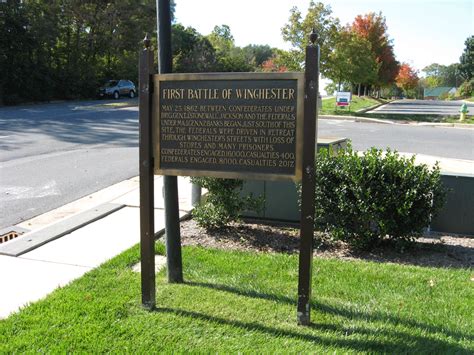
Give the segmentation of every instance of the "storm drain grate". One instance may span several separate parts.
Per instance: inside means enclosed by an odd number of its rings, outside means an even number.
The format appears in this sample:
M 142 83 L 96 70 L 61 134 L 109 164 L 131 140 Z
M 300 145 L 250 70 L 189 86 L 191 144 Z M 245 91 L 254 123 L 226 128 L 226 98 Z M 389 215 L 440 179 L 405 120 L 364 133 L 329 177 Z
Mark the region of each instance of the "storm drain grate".
M 0 244 L 5 243 L 14 239 L 18 237 L 23 233 L 16 231 L 10 231 L 1 235 L 0 236 Z

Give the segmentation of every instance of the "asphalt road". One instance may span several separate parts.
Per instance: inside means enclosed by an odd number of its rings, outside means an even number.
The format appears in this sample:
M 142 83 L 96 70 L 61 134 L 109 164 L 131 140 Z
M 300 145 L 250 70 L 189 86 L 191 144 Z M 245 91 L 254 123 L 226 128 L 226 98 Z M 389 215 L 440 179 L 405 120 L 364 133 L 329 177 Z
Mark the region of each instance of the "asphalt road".
M 128 178 L 138 175 L 138 117 L 136 109 L 132 111 L 102 106 L 108 101 L 93 101 L 89 102 L 38 105 L 10 108 L 0 108 L 0 229 L 26 220 Z
M 450 101 L 428 100 L 397 100 L 388 104 L 381 106 L 376 109 L 368 112 L 370 113 L 389 114 L 408 114 L 441 115 L 452 115 L 459 116 L 459 110 L 464 102 L 460 101 Z M 474 114 L 474 103 L 467 103 L 468 109 L 471 114 Z
M 138 175 L 138 113 L 136 107 L 116 108 L 104 105 L 111 101 L 90 101 L 26 106 L 10 108 L 0 108 L 0 229 L 29 219 L 128 178 Z M 389 147 L 404 152 L 420 153 L 450 158 L 474 160 L 474 130 L 434 127 L 417 127 L 405 125 L 390 125 L 334 120 L 320 120 L 318 136 L 335 136 L 351 138 L 355 149 L 364 150 L 372 146 L 383 148 Z
M 429 126 L 402 124 L 387 124 L 334 120 L 319 120 L 319 125 L 318 136 L 333 136 L 349 138 L 352 142 L 353 148 L 357 150 L 365 150 L 371 147 L 376 147 L 382 149 L 389 148 L 400 152 L 424 154 L 433 156 L 456 159 L 474 160 L 474 129 L 462 129 L 450 127 L 438 126 Z

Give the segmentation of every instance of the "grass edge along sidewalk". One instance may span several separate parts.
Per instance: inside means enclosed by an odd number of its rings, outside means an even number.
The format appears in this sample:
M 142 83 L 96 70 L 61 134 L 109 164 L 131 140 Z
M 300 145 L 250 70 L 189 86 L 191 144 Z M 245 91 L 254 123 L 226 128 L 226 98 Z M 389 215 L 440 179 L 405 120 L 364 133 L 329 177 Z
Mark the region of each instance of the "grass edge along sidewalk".
M 183 248 L 185 284 L 167 284 L 164 269 L 157 276 L 157 309 L 149 313 L 140 306 L 140 276 L 131 270 L 131 266 L 139 261 L 139 247 L 135 246 L 77 280 L 4 320 L 0 320 L 0 353 L 27 352 L 118 352 L 125 351 L 154 352 L 160 351 L 197 352 L 323 352 L 470 353 L 474 351 L 473 320 L 470 316 L 474 304 L 474 292 L 471 270 L 421 267 L 384 263 L 315 258 L 313 274 L 313 324 L 309 327 L 297 327 L 295 310 L 298 256 L 294 254 L 243 252 L 187 247 Z M 164 254 L 164 247 L 159 241 L 155 246 L 158 254 Z

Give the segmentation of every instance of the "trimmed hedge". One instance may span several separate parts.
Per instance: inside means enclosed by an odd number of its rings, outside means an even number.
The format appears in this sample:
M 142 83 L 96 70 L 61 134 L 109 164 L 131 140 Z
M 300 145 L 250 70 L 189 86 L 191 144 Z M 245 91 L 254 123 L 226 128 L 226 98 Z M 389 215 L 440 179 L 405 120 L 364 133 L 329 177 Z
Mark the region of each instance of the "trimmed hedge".
M 395 151 L 387 150 L 386 152 L 373 148 L 360 155 L 349 147 L 335 155 L 327 150 L 321 150 L 316 160 L 316 191 L 315 204 L 316 208 L 315 225 L 318 230 L 328 232 L 332 238 L 345 241 L 353 247 L 359 249 L 369 249 L 386 239 L 395 241 L 400 247 L 422 234 L 432 218 L 444 204 L 446 192 L 440 178 L 440 171 L 437 165 L 431 170 L 425 165 L 415 165 L 415 157 L 409 158 L 402 157 Z

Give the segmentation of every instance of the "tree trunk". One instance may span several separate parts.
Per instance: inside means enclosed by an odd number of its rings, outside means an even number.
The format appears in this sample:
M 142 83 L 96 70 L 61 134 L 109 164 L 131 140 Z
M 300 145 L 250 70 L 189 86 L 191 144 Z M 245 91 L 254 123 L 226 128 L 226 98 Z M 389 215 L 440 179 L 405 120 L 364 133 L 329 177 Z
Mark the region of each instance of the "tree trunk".
M 361 85 L 359 82 L 358 87 L 358 94 L 357 94 L 359 98 L 361 94 Z

